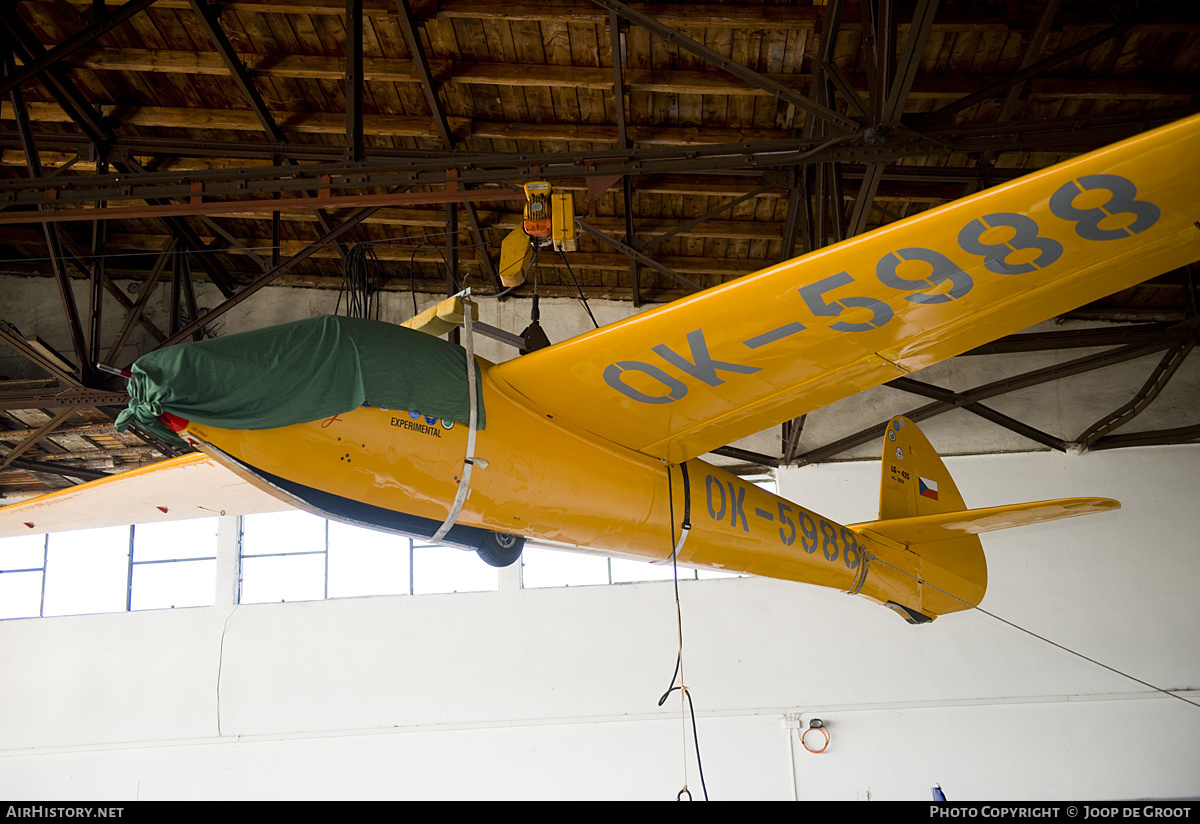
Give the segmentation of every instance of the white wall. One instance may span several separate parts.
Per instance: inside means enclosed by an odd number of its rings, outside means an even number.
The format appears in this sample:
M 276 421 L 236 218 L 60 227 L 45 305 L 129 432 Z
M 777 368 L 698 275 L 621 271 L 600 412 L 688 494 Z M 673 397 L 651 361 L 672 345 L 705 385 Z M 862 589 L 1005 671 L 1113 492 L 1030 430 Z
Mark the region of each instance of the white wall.
M 12 799 L 327 798 L 674 798 L 684 781 L 678 694 L 660 709 L 656 702 L 669 685 L 678 643 L 670 583 L 525 591 L 508 575 L 500 592 L 233 606 L 229 554 L 225 554 L 215 607 L 0 622 L 0 796 Z M 1161 694 L 979 612 L 947 616 L 926 627 L 911 627 L 887 610 L 833 591 L 769 580 L 733 579 L 681 583 L 686 678 L 697 709 L 705 779 L 712 799 L 928 799 L 934 782 L 953 800 L 1174 798 L 1200 795 L 1200 708 Z M 1124 500 L 1123 511 L 986 536 L 991 576 L 987 612 L 1138 678 L 1200 702 L 1200 642 L 1197 638 L 1200 516 L 1195 475 L 1200 445 L 1065 456 L 1047 453 L 947 459 L 968 503 L 975 506 L 1069 495 L 1107 494 Z M 780 492 L 834 518 L 856 522 L 874 517 L 878 464 L 864 461 L 782 472 Z M 826 721 L 833 739 L 825 754 L 806 753 L 787 724 L 796 717 Z M 701 784 L 691 763 L 687 785 L 698 798 Z

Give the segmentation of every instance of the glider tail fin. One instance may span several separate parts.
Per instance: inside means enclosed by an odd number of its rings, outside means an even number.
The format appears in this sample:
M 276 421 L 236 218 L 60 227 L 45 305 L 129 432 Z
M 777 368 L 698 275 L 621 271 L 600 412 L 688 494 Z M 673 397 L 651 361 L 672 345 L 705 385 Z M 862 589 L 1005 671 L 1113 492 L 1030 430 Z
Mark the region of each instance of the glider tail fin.
M 858 592 L 893 609 L 911 623 L 925 623 L 942 614 L 969 609 L 979 604 L 987 589 L 987 565 L 978 533 L 1117 509 L 1121 504 L 1108 498 L 1075 498 L 968 509 L 942 460 L 919 429 L 905 417 L 896 417 L 888 424 L 883 453 L 879 520 L 850 526 L 854 531 L 872 540 L 867 572 L 862 575 Z
M 884 442 L 878 522 L 851 527 L 881 543 L 871 562 L 875 576 L 865 575 L 863 594 L 880 600 L 911 623 L 924 623 L 942 614 L 976 607 L 986 591 L 987 569 L 981 541 L 976 535 L 932 525 L 922 530 L 911 529 L 903 535 L 895 535 L 893 526 L 967 510 L 965 503 L 946 467 L 925 436 L 911 420 L 898 416 L 889 422 Z M 872 577 L 893 580 L 876 596 L 869 592 Z

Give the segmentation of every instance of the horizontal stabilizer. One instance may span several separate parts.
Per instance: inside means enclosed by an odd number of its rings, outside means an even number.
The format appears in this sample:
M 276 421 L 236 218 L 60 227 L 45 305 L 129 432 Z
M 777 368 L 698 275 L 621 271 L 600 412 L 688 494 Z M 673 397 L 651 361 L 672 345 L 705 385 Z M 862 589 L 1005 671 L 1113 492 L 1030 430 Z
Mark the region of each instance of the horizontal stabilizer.
M 1028 525 L 1066 518 L 1120 509 L 1120 503 L 1113 499 L 1089 497 L 1062 499 L 964 510 L 849 525 L 851 529 L 857 532 L 880 537 L 905 545 L 934 542 L 1001 529 Z

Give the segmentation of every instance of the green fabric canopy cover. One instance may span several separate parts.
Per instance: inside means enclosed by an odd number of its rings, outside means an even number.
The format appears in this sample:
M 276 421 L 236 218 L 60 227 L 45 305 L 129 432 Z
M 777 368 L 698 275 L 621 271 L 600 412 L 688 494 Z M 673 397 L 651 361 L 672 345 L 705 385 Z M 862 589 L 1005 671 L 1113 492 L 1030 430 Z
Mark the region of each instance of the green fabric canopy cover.
M 153 351 L 135 361 L 128 389 L 131 404 L 116 419 L 117 431 L 125 431 L 131 422 L 174 443 L 183 442 L 159 420 L 164 411 L 201 424 L 231 429 L 265 429 L 324 419 L 366 405 L 395 410 L 410 410 L 450 421 L 467 422 L 470 405 L 466 377 L 466 350 L 439 338 L 388 323 L 335 316 L 321 316 L 276 326 Z M 484 429 L 482 393 L 478 392 L 478 429 Z M 476 363 L 475 374 L 478 388 L 481 374 Z

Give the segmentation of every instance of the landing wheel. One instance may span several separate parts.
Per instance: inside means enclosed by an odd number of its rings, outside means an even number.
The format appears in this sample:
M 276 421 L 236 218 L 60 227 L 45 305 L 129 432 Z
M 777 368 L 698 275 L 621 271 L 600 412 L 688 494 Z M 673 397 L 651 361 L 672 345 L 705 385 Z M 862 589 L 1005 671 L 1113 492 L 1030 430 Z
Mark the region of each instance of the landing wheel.
M 476 550 L 479 556 L 486 564 L 495 567 L 508 567 L 520 558 L 525 541 L 525 537 L 498 533 L 488 533 Z

